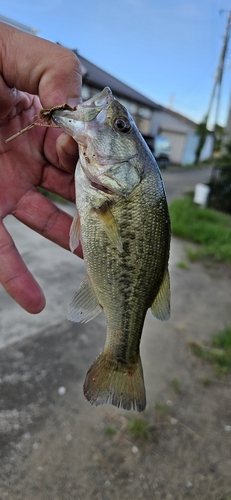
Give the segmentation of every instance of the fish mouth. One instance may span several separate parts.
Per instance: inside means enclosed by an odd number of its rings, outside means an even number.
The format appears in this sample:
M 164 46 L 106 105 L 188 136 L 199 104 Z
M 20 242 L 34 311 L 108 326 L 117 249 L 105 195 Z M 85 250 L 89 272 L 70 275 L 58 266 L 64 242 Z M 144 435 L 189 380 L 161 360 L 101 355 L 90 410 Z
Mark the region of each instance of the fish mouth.
M 66 108 L 60 109 L 55 109 L 52 112 L 52 118 L 54 122 L 62 128 L 69 123 L 73 122 L 72 125 L 76 122 L 76 128 L 82 127 L 84 123 L 89 122 L 95 119 L 102 110 L 106 109 L 111 103 L 114 99 L 111 89 L 109 87 L 105 87 L 102 92 L 93 97 L 86 101 L 78 105 L 76 108 L 70 109 L 69 110 L 67 105 Z
M 84 107 L 96 107 L 103 108 L 107 107 L 114 98 L 111 90 L 109 87 L 105 87 L 100 93 L 95 96 L 94 96 L 86 101 L 81 105 Z
M 68 134 L 74 138 L 79 143 L 86 143 L 86 127 L 88 123 L 98 119 L 97 123 L 98 127 L 104 123 L 106 115 L 106 110 L 114 99 L 112 92 L 109 87 L 105 87 L 102 92 L 81 104 L 79 104 L 75 110 L 63 109 L 55 109 L 52 113 L 52 119 L 56 125 L 63 129 Z

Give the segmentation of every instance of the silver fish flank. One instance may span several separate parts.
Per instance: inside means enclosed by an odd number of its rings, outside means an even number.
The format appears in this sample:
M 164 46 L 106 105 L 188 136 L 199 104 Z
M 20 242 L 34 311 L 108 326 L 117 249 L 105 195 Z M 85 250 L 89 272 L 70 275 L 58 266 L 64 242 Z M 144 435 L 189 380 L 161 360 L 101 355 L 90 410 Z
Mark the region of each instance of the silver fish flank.
M 87 275 L 71 301 L 68 314 L 68 319 L 79 322 L 87 322 L 97 316 L 103 308 L 107 322 L 107 337 L 104 349 L 88 371 L 84 384 L 84 396 L 94 405 L 109 403 L 122 408 L 143 411 L 146 405 L 146 400 L 143 373 L 139 350 L 143 324 L 149 307 L 154 316 L 161 320 L 168 320 L 170 313 L 170 285 L 168 267 L 170 240 L 170 222 L 165 192 L 160 172 L 155 160 L 127 109 L 115 98 L 107 86 L 102 92 L 77 107 L 76 111 L 62 110 L 55 110 L 52 114 L 53 121 L 76 140 L 79 146 L 79 159 L 76 169 L 76 203 L 77 211 L 72 223 L 70 235 L 70 245 L 72 252 L 81 241 Z

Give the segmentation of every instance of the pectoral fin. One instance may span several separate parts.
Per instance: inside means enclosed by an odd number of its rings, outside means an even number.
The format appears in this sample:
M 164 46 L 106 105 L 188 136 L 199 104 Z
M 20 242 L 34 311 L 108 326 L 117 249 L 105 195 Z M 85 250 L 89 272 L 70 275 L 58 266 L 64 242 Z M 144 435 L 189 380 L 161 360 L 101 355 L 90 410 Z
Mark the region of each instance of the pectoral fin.
M 93 289 L 88 276 L 83 280 L 78 290 L 74 295 L 69 305 L 68 313 L 67 315 L 67 319 L 76 322 L 80 322 L 85 323 L 91 320 L 99 314 L 103 310 L 99 303 Z
M 164 277 L 162 282 L 158 293 L 151 307 L 152 314 L 158 319 L 164 321 L 169 319 L 170 315 L 170 281 L 168 267 L 165 272 Z
M 80 222 L 80 218 L 78 214 L 77 209 L 73 219 L 70 230 L 70 241 L 69 243 L 71 251 L 74 252 L 74 250 L 78 247 L 80 240 L 81 229 Z
M 119 252 L 122 252 L 123 247 L 121 238 L 116 220 L 109 207 L 106 203 L 99 209 L 94 209 L 105 231 L 113 245 L 116 247 Z

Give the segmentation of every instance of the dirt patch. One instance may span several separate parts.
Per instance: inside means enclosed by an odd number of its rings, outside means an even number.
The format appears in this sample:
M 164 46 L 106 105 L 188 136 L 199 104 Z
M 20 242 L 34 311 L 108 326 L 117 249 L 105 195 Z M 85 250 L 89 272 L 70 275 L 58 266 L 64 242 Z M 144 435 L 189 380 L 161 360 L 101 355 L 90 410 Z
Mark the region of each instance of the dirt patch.
M 101 319 L 96 318 L 90 325 L 76 325 L 65 321 L 34 336 L 6 347 L 0 351 L 0 499 L 15 500 L 132 500 L 144 499 L 183 500 L 190 498 L 205 500 L 231 500 L 231 376 L 217 380 L 212 367 L 194 356 L 189 347 L 188 340 L 194 338 L 205 340 L 215 331 L 231 320 L 230 307 L 230 286 L 229 271 L 221 266 L 215 276 L 200 263 L 190 264 L 188 269 L 180 269 L 177 264 L 184 254 L 184 248 L 181 242 L 174 240 L 175 252 L 171 262 L 172 296 L 172 316 L 168 323 L 157 322 L 148 314 L 142 341 L 142 354 L 148 402 L 147 410 L 141 414 L 123 411 L 109 406 L 95 408 L 85 401 L 82 391 L 84 376 L 92 361 L 104 344 L 105 330 Z M 140 424 L 132 425 L 139 418 Z
M 179 354 L 180 365 L 175 367 L 174 378 L 170 377 L 157 391 L 154 398 L 149 398 L 149 406 L 143 414 L 122 411 L 108 406 L 99 408 L 91 407 L 84 399 L 82 392 L 82 374 L 92 361 L 89 351 L 88 325 L 78 327 L 66 321 L 49 331 L 10 346 L 0 351 L 1 370 L 0 383 L 0 458 L 1 462 L 0 483 L 0 498 L 14 500 L 78 500 L 87 499 L 108 500 L 153 499 L 184 500 L 188 498 L 226 500 L 231 496 L 231 378 L 216 379 L 211 367 L 194 357 L 180 328 L 176 336 Z M 141 433 L 131 432 L 131 422 L 141 420 Z M 94 348 L 103 341 L 103 333 L 90 338 Z M 187 378 L 182 377 L 182 362 L 187 373 Z

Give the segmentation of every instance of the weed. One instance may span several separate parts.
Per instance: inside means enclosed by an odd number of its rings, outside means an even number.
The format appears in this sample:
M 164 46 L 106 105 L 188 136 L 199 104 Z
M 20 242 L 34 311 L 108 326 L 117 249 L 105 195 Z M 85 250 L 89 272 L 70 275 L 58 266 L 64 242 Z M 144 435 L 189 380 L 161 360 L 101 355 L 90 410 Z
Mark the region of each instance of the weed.
M 230 350 L 231 352 L 231 326 L 226 326 L 221 332 L 217 333 L 213 336 L 213 346 L 215 347 L 222 348 L 228 351 L 229 352 Z M 230 355 L 231 355 L 231 353 L 230 351 Z
M 179 267 L 179 268 L 187 270 L 189 267 L 188 263 L 182 260 L 177 263 L 177 267 Z
M 189 344 L 195 356 L 202 359 L 209 361 L 209 351 L 206 346 L 201 343 L 201 342 L 194 340 L 192 341 L 190 341 Z
M 205 345 L 197 341 L 191 341 L 190 346 L 196 356 L 201 358 L 213 364 L 216 372 L 219 375 L 225 374 L 231 371 L 231 326 L 227 326 L 221 331 L 213 335 L 210 345 Z
M 106 428 L 105 426 L 105 433 L 107 436 L 111 436 L 115 435 L 117 431 L 116 430 L 115 428 L 111 426 L 107 426 Z
M 128 422 L 128 428 L 131 433 L 133 437 L 141 439 L 150 439 L 151 437 L 151 431 L 149 423 L 142 419 L 135 419 Z
M 175 390 L 177 392 L 181 392 L 181 386 L 180 381 L 176 378 L 175 377 L 172 381 L 172 386 Z
M 169 413 L 169 407 L 165 404 L 158 402 L 156 402 L 155 407 L 155 409 L 159 416 L 163 418 L 167 417 Z
M 207 387 L 212 384 L 212 382 L 210 378 L 208 377 L 204 377 L 201 382 L 202 382 L 205 387 Z
M 195 262 L 199 260 L 201 258 L 200 253 L 200 251 L 196 250 L 191 247 L 187 247 L 189 248 L 186 248 L 186 253 L 188 258 L 191 262 Z

